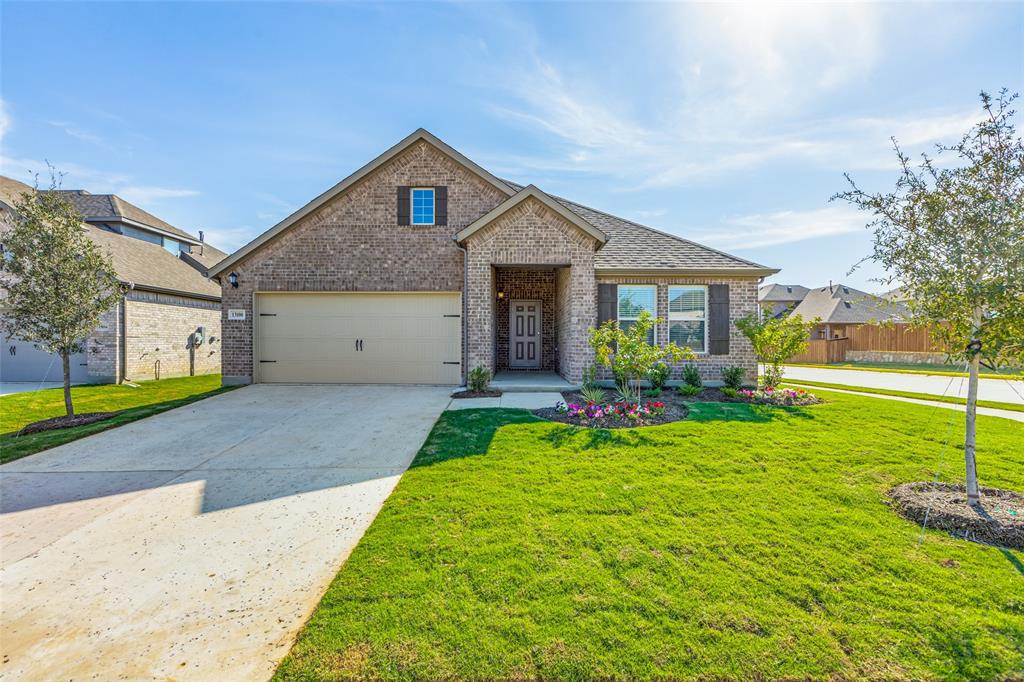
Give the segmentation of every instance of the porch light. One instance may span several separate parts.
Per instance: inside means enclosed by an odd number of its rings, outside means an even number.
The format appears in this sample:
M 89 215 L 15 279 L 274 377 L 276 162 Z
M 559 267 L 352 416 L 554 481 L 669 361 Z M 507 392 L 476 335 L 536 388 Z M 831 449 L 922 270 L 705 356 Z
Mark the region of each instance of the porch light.
M 231 272 L 228 277 L 228 281 L 230 285 L 234 288 L 238 288 L 238 276 L 236 272 Z
M 505 298 L 505 292 L 501 291 L 498 291 L 497 294 L 497 299 L 499 299 L 500 300 Z

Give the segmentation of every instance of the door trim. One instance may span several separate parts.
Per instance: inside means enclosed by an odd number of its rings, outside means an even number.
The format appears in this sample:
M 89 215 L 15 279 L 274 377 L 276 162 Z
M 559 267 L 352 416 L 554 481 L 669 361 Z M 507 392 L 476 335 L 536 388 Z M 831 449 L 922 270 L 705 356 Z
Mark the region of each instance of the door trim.
M 539 370 L 543 367 L 543 303 L 541 300 L 529 299 L 509 299 L 509 306 L 508 335 L 508 369 Z M 515 312 L 514 307 L 516 303 L 523 304 L 536 304 L 538 309 L 536 314 L 537 326 L 537 358 L 534 366 L 518 367 L 513 364 L 514 350 L 513 340 L 514 320 Z

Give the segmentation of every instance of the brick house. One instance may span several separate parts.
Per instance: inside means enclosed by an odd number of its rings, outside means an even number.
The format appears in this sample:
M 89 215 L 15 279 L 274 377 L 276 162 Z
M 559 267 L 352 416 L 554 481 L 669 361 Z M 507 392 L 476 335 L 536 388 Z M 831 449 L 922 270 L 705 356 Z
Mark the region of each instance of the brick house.
M 205 277 L 207 267 L 223 259 L 227 254 L 114 195 L 96 195 L 82 190 L 60 191 L 83 215 L 83 229 L 96 246 L 109 257 L 119 278 L 132 287 L 120 303 L 103 316 L 100 326 L 86 339 L 84 352 L 71 356 L 71 378 L 74 383 L 107 383 L 220 372 L 220 287 Z M 20 339 L 4 336 L 0 341 L 0 380 L 7 382 L 62 381 L 61 360 Z M 13 205 L 16 197 L 32 188 L 11 178 L 0 177 L 0 213 L 14 216 Z
M 501 180 L 421 128 L 211 269 L 209 274 L 223 283 L 223 382 L 366 382 L 458 384 L 469 369 L 482 365 L 498 371 L 552 371 L 577 384 L 593 358 L 587 331 L 604 320 L 616 319 L 625 327 L 644 309 L 662 320 L 654 334 L 656 344 L 672 340 L 697 351 L 696 362 L 706 380 L 717 381 L 722 367 L 740 365 L 756 377 L 756 362 L 750 345 L 731 322 L 756 310 L 758 283 L 776 270 L 547 194 L 538 188 Z

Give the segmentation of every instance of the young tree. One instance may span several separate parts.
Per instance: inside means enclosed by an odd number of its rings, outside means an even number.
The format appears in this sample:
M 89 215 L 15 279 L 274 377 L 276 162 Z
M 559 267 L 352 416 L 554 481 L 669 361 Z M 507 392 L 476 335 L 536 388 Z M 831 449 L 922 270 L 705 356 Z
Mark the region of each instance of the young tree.
M 834 196 L 873 214 L 874 247 L 869 259 L 882 265 L 895 281 L 899 280 L 908 296 L 914 324 L 929 326 L 944 342 L 951 357 L 970 364 L 964 449 L 968 500 L 973 506 L 980 502 L 975 459 L 977 394 L 979 366 L 1024 362 L 1024 141 L 1015 135 L 1011 105 L 1016 98 L 1003 89 L 995 99 L 983 91 L 980 96 L 984 117 L 953 146 L 938 145 L 936 157 L 924 154 L 915 168 L 893 138 L 901 173 L 892 192 L 865 193 L 847 174 L 851 189 Z
M 735 321 L 736 326 L 751 342 L 757 358 L 765 364 L 765 373 L 762 382 L 765 387 L 774 389 L 782 380 L 784 372 L 782 366 L 791 357 L 803 352 L 808 348 L 810 333 L 820 320 L 819 317 L 805 323 L 800 315 L 792 315 L 781 318 L 775 318 L 767 314 L 759 316 L 754 313 Z
M 83 350 L 84 340 L 99 324 L 101 315 L 112 307 L 125 294 L 125 287 L 118 279 L 108 257 L 101 253 L 85 233 L 81 217 L 70 203 L 55 191 L 41 192 L 37 188 L 21 195 L 15 202 L 13 215 L 5 215 L 0 230 L 0 242 L 3 246 L 3 287 L 7 290 L 6 309 L 0 319 L 0 324 L 7 333 L 60 356 L 63 364 L 64 396 L 67 415 L 74 415 L 70 387 L 70 356 Z M 51 190 L 58 189 L 55 175 Z
M 664 348 L 647 342 L 648 331 L 661 321 L 654 319 L 648 311 L 642 311 L 636 321 L 627 331 L 623 331 L 615 320 L 609 320 L 598 328 L 590 330 L 589 344 L 594 349 L 597 362 L 610 368 L 616 376 L 622 376 L 627 384 L 632 381 L 635 387 L 634 392 L 638 405 L 641 393 L 641 382 L 658 362 L 665 361 L 671 364 L 694 358 L 695 354 L 688 348 L 682 348 L 670 341 Z

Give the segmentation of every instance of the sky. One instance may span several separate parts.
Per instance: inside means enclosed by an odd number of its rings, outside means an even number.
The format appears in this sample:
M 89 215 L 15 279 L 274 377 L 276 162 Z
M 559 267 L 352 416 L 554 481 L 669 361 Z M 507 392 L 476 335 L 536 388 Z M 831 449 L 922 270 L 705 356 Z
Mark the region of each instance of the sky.
M 23 2 L 0 2 L 0 173 L 25 181 L 47 177 L 47 161 L 63 173 L 63 188 L 117 194 L 193 234 L 202 229 L 213 245 L 232 252 L 421 126 L 495 174 L 783 270 L 769 281 L 817 286 L 836 280 L 870 291 L 886 290 L 876 264 L 855 265 L 872 252 L 867 215 L 829 197 L 846 188 L 845 171 L 867 190 L 889 190 L 898 174 L 890 136 L 913 155 L 956 140 L 980 118 L 979 91 L 1024 90 L 1024 3 L 721 4 L 619 3 L 465 3 Z

